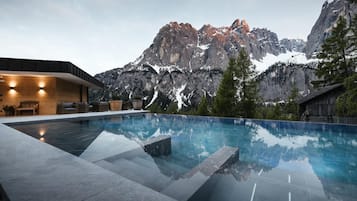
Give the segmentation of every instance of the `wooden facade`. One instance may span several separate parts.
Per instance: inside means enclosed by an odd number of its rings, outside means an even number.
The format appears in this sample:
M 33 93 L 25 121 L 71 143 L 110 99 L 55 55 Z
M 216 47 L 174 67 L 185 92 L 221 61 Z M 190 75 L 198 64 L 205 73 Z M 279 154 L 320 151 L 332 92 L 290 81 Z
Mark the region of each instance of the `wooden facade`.
M 305 97 L 298 101 L 299 107 L 299 113 L 302 120 L 313 121 L 332 122 L 333 117 L 336 116 L 336 100 L 341 94 L 345 92 L 345 90 L 342 84 L 335 84 L 337 85 L 328 86 L 321 89 Z

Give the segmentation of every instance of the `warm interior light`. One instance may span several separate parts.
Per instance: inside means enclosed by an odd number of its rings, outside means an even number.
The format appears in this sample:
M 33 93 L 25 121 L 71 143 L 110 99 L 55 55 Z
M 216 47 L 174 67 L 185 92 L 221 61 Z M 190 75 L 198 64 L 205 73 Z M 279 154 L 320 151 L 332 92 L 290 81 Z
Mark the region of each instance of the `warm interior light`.
M 46 93 L 43 87 L 39 87 L 39 91 L 38 92 L 40 96 L 44 96 Z
M 45 138 L 43 137 L 41 137 L 40 140 L 41 142 L 45 142 Z
M 42 81 L 38 83 L 40 84 L 38 85 L 40 88 L 44 88 L 45 87 L 45 83 Z
M 41 137 L 45 135 L 46 131 L 46 130 L 42 128 L 42 129 L 39 130 L 39 133 Z
M 9 90 L 9 94 L 12 96 L 16 95 L 16 93 L 15 86 L 10 86 Z
M 15 81 L 10 81 L 9 84 L 9 92 L 11 96 L 12 94 L 12 96 L 16 94 L 15 88 L 17 84 Z
M 45 82 L 44 81 L 40 81 L 38 84 L 39 88 L 39 91 L 38 92 L 40 96 L 44 96 L 46 93 L 44 89 L 45 85 Z
M 10 81 L 9 84 L 10 89 L 12 86 L 13 88 L 16 87 L 17 83 L 14 81 Z

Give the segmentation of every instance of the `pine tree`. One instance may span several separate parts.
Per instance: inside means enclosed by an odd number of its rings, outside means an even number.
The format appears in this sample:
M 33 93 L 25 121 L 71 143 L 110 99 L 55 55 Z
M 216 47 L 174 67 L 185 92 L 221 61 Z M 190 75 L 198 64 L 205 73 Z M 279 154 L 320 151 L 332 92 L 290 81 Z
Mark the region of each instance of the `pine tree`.
M 323 78 L 324 80 L 323 84 L 327 85 L 337 83 L 342 83 L 343 81 L 353 70 L 352 64 L 348 58 L 349 50 L 351 46 L 350 38 L 348 37 L 349 29 L 346 25 L 346 21 L 343 17 L 339 17 L 335 27 L 332 29 L 331 36 L 325 40 L 324 44 L 322 45 L 322 49 L 318 56 L 320 60 L 317 67 L 316 74 L 319 78 Z
M 297 120 L 298 118 L 298 105 L 296 101 L 297 101 L 298 95 L 298 89 L 295 84 L 294 84 L 291 90 L 290 94 L 288 98 L 288 101 L 286 105 L 286 111 L 288 115 L 288 119 L 293 120 Z
M 218 116 L 227 116 L 232 117 L 236 115 L 235 109 L 237 105 L 236 96 L 236 91 L 237 91 L 234 80 L 234 70 L 236 63 L 237 62 L 233 59 L 229 59 L 229 64 L 223 75 L 223 77 L 218 88 L 216 98 L 215 96 L 213 107 L 213 113 Z
M 209 115 L 208 106 L 207 99 L 205 95 L 201 98 L 201 100 L 198 106 L 197 113 L 199 115 L 205 116 Z
M 351 33 L 349 38 L 351 43 L 351 46 L 349 50 L 351 53 L 350 57 L 351 57 L 352 66 L 353 65 L 354 65 L 356 69 L 355 68 L 355 72 L 357 72 L 356 63 L 357 65 L 357 14 L 356 14 L 353 19 L 350 26 Z
M 166 113 L 171 114 L 176 114 L 178 110 L 177 103 L 176 103 L 172 101 L 169 105 L 166 110 Z
M 253 117 L 255 113 L 257 94 L 257 89 L 255 79 L 256 73 L 255 68 L 252 64 L 247 53 L 244 49 L 241 49 L 237 58 L 238 59 L 230 59 L 227 69 L 224 73 L 223 78 L 218 89 L 217 94 L 214 101 L 213 110 L 214 114 L 220 116 L 229 116 L 231 117 L 239 115 L 243 117 Z
M 159 105 L 155 102 L 147 109 L 149 109 L 151 113 L 162 113 L 162 110 Z
M 250 118 L 254 117 L 255 113 L 256 106 L 257 92 L 255 77 L 257 74 L 255 70 L 255 66 L 252 64 L 246 51 L 243 48 L 239 53 L 236 64 L 237 68 L 236 69 L 236 74 L 238 90 L 238 111 L 241 116 L 245 117 Z
M 357 73 L 356 73 L 351 76 L 345 79 L 344 84 L 345 89 L 346 87 L 346 92 L 341 95 L 337 98 L 336 106 L 337 114 L 340 116 L 357 116 Z

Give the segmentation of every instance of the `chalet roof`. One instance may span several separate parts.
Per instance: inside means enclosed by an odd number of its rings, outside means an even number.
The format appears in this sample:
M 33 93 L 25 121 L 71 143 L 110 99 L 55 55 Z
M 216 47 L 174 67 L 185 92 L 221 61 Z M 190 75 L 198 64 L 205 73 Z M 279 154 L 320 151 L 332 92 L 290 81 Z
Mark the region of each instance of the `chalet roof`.
M 343 87 L 343 84 L 335 84 L 333 85 L 327 86 L 319 89 L 319 90 L 309 94 L 309 95 L 306 96 L 297 101 L 298 104 L 302 104 L 307 102 L 315 98 L 325 94 L 333 90 L 338 88 Z
M 51 76 L 64 79 L 91 87 L 98 88 L 102 88 L 104 87 L 103 83 L 98 80 L 70 62 L 66 61 L 41 60 L 9 58 L 0 58 L 0 74 L 13 74 L 33 76 Z

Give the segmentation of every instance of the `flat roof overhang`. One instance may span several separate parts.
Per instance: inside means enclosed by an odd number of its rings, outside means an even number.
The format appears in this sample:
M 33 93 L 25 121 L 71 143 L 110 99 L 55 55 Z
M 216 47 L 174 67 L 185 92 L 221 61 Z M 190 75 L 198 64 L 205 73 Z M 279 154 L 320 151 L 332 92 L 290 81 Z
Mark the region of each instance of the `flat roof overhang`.
M 89 87 L 99 89 L 104 87 L 104 84 L 95 78 L 79 68 L 70 62 L 64 61 L 35 60 L 25 59 L 0 58 L 0 75 L 9 76 L 21 76 L 44 77 L 54 77 L 58 78 Z
M 98 89 L 102 88 L 90 82 L 84 80 L 69 73 L 51 73 L 39 72 L 35 74 L 33 73 L 35 72 L 17 71 L 1 71 L 0 69 L 0 75 L 7 76 L 13 76 L 32 77 L 53 77 L 58 78 L 74 83 L 86 86 L 92 88 Z

